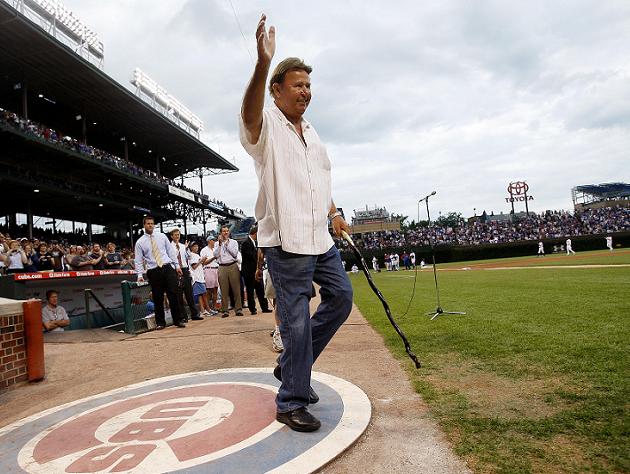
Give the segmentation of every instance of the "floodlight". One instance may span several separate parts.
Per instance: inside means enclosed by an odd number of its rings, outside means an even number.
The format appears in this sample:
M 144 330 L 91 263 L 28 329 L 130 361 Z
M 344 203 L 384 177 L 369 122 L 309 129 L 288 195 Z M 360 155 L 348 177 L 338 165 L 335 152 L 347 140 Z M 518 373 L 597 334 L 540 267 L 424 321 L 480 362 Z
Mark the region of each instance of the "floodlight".
M 77 121 L 82 119 L 82 115 L 78 114 L 80 115 L 76 115 L 75 118 Z
M 33 190 L 35 193 L 39 193 L 40 192 L 39 189 L 35 189 Z

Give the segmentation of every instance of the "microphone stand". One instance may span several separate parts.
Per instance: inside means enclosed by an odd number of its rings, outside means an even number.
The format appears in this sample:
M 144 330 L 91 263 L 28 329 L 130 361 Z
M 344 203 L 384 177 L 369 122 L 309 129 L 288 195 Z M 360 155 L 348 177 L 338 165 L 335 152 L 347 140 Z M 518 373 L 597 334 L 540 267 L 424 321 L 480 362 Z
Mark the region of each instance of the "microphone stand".
M 435 253 L 435 241 L 429 236 L 431 246 L 432 254 L 432 261 L 434 278 L 436 291 L 437 305 L 435 311 L 429 312 L 425 314 L 433 316 L 429 320 L 434 320 L 439 316 L 443 314 L 456 314 L 465 315 L 465 312 L 453 311 L 444 311 L 440 303 L 440 298 L 438 282 L 437 275 Z M 429 207 L 428 202 L 428 198 L 436 194 L 436 190 L 420 200 L 419 203 L 424 200 L 426 204 L 427 213 L 428 219 L 428 225 L 430 228 L 431 221 Z

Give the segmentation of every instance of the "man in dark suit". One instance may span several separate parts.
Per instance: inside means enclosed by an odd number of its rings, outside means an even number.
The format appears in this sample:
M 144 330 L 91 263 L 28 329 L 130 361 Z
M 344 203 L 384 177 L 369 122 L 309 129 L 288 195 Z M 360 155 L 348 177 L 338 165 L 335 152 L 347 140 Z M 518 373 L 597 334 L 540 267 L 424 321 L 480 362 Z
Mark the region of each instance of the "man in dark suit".
M 257 281 L 255 277 L 257 266 L 257 226 L 253 225 L 249 232 L 249 237 L 242 243 L 241 248 L 242 259 L 241 272 L 245 285 L 247 296 L 248 307 L 252 315 L 257 314 L 256 305 L 254 295 L 255 293 L 259 301 L 262 312 L 267 313 L 271 312 L 268 305 L 268 302 L 264 295 L 264 287 L 262 281 Z

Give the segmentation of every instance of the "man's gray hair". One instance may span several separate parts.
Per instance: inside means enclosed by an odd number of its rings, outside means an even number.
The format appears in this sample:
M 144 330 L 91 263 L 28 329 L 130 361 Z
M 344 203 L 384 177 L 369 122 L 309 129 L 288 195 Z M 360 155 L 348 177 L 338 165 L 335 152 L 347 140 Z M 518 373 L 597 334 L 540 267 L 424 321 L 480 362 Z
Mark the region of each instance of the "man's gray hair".
M 281 84 L 284 80 L 286 73 L 292 70 L 302 70 L 309 74 L 312 72 L 312 67 L 304 63 L 302 59 L 295 57 L 289 57 L 280 62 L 275 68 L 270 79 L 268 88 L 271 95 L 273 96 L 273 85 L 276 83 Z

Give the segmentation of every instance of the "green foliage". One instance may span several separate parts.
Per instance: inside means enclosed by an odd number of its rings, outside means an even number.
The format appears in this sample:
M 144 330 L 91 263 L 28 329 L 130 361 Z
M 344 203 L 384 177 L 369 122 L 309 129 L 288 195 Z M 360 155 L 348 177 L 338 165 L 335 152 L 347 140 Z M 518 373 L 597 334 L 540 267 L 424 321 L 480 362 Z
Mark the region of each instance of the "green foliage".
M 455 451 L 466 459 L 476 472 L 630 472 L 629 440 L 630 360 L 630 299 L 628 291 L 630 284 L 629 252 L 618 252 L 612 256 L 597 252 L 584 259 L 619 264 L 617 268 L 577 268 L 456 271 L 439 273 L 442 306 L 447 310 L 466 310 L 466 316 L 444 315 L 432 322 L 424 314 L 436 307 L 432 271 L 421 271 L 417 276 L 416 296 L 408 315 L 399 322 L 424 366 L 418 372 L 413 369 L 400 342 L 364 279 L 354 277 L 355 302 L 368 320 L 384 337 L 387 345 L 408 369 L 413 386 L 422 395 L 453 442 Z M 403 313 L 408 303 L 413 283 L 413 272 L 383 273 L 375 276 L 376 282 L 390 304 L 395 317 Z M 514 260 L 495 263 L 509 264 Z
M 453 228 L 461 226 L 462 217 L 461 213 L 451 212 L 450 213 L 438 217 L 435 222 L 438 226 L 445 227 L 451 227 Z

